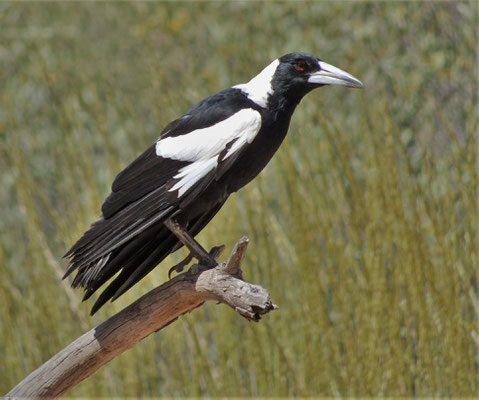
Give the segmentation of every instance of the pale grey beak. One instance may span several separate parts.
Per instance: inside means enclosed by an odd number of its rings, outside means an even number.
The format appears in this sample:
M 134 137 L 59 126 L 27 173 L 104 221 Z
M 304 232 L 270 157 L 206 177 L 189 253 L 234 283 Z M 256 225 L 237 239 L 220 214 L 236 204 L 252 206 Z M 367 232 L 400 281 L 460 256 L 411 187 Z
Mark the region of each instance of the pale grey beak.
M 348 73 L 340 69 L 333 66 L 322 61 L 318 62 L 320 70 L 313 73 L 309 76 L 308 81 L 309 83 L 327 85 L 336 85 L 354 88 L 362 88 L 364 87 L 361 81 L 360 81 Z

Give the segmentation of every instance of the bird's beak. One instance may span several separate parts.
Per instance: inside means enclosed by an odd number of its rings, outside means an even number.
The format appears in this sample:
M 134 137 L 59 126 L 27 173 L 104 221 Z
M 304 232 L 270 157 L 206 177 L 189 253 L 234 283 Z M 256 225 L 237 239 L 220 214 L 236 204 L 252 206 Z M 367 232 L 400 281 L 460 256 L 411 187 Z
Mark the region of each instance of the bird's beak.
M 362 82 L 346 72 L 322 61 L 318 62 L 320 70 L 313 73 L 309 76 L 308 81 L 309 83 L 325 85 L 336 85 L 354 88 L 364 88 Z

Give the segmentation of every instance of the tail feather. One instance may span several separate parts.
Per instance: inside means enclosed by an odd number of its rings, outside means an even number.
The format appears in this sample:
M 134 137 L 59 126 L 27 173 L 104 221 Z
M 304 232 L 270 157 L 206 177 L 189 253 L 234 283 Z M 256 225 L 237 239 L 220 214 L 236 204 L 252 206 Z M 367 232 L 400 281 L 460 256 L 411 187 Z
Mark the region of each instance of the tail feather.
M 88 298 L 109 280 L 113 279 L 100 295 L 94 304 L 91 311 L 92 315 L 109 300 L 113 301 L 124 293 L 145 276 L 170 254 L 182 246 L 174 234 L 169 231 L 163 224 L 163 220 L 179 213 L 176 208 L 170 206 L 160 210 L 156 209 L 156 213 L 145 218 L 131 228 L 127 225 L 118 224 L 115 216 L 108 219 L 101 218 L 97 223 L 93 224 L 91 228 L 67 254 L 71 264 L 64 277 L 77 270 L 72 286 L 82 286 L 85 290 L 84 301 Z M 214 208 L 189 221 L 187 230 L 193 236 L 197 235 L 221 208 L 222 202 Z
M 160 245 L 156 246 L 157 243 L 153 243 L 153 246 L 148 246 L 147 256 L 131 273 L 116 291 L 112 298 L 112 302 L 119 297 L 145 276 L 170 254 L 179 241 L 172 233 L 169 233 L 167 237 L 162 240 Z
M 74 255 L 73 260 L 78 266 L 80 268 L 85 265 L 86 265 L 121 246 L 140 234 L 152 226 L 163 221 L 174 213 L 174 207 L 170 207 L 142 221 L 141 225 L 137 225 L 133 229 L 129 228 L 124 229 L 121 233 L 115 234 L 109 234 L 107 238 L 91 245 L 91 249 L 86 253 L 79 256 Z
M 146 231 L 141 235 L 139 235 L 121 248 L 116 250 L 112 253 L 108 264 L 104 266 L 100 273 L 97 275 L 96 279 L 85 283 L 86 292 L 83 301 L 87 300 L 93 293 L 112 277 L 127 263 L 135 262 L 132 258 L 139 255 L 142 248 L 142 244 L 150 242 L 153 237 L 163 228 L 160 223 L 158 225 Z
M 153 269 L 169 254 L 178 241 L 174 235 L 166 230 L 160 234 L 145 245 L 127 261 L 123 264 L 120 274 L 105 288 L 92 307 L 91 316 L 108 301 L 112 301 L 119 297 Z
M 91 225 L 91 227 L 65 255 L 64 257 L 71 258 L 72 267 L 66 271 L 65 277 L 67 276 L 77 268 L 80 269 L 125 243 L 157 222 L 170 216 L 175 212 L 176 207 L 163 202 L 164 192 L 157 190 L 148 195 L 148 202 L 145 197 L 136 202 L 132 203 L 112 217 L 107 219 L 101 218 Z

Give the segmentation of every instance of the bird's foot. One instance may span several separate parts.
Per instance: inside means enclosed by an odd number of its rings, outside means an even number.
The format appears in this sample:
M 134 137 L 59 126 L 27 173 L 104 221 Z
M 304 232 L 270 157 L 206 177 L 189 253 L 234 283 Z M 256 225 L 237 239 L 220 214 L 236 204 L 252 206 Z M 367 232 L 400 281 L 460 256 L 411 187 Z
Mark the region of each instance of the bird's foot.
M 225 248 L 225 245 L 218 245 L 220 246 L 215 246 L 210 249 L 209 254 L 216 262 L 216 260 L 223 252 Z
M 183 260 L 169 269 L 168 274 L 168 278 L 171 279 L 171 275 L 174 270 L 177 274 L 183 272 L 185 266 L 186 266 L 192 261 L 193 257 L 194 257 L 192 253 L 188 253 L 190 254 Z
M 186 258 L 180 262 L 169 269 L 168 274 L 169 279 L 171 279 L 171 275 L 173 271 L 177 273 L 177 274 L 182 273 L 184 269 L 192 260 L 195 257 L 193 253 L 190 252 Z M 209 251 L 208 255 L 214 259 L 216 262 L 216 260 L 223 252 L 225 248 L 225 245 L 221 245 L 219 246 L 215 246 Z

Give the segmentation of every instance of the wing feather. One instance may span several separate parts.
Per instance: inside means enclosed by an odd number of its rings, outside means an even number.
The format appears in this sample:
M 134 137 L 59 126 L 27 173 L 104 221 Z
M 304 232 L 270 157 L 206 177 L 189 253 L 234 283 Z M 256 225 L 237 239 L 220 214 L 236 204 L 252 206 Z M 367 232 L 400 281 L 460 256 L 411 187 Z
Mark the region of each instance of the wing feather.
M 244 108 L 228 118 L 210 127 L 194 131 L 190 134 L 178 137 L 167 137 L 158 141 L 156 147 L 157 154 L 163 157 L 168 157 L 191 162 L 180 169 L 166 185 L 169 200 L 176 199 L 180 200 L 182 207 L 190 203 L 215 180 L 219 180 L 232 165 L 245 147 L 254 140 L 261 127 L 261 116 L 259 112 L 251 108 Z M 188 200 L 183 199 L 187 194 Z

